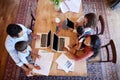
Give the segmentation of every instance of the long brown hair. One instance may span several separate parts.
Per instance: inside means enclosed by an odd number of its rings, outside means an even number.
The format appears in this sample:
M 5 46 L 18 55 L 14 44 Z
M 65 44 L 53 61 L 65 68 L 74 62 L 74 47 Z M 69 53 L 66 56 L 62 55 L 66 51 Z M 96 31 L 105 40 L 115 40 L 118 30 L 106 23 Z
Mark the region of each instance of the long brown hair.
M 85 29 L 86 27 L 90 27 L 94 29 L 97 25 L 97 17 L 95 13 L 89 13 L 85 15 L 84 18 L 87 18 L 88 21 L 87 24 L 84 25 Z

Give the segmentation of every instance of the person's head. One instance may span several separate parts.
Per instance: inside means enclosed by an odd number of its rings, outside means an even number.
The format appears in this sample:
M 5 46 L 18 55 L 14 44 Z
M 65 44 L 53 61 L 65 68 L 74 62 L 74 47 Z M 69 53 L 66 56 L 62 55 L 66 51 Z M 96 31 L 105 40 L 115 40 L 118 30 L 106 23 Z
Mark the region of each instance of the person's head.
M 94 53 L 94 55 L 90 57 L 94 57 L 98 54 L 101 44 L 100 38 L 96 35 L 90 35 L 86 37 L 84 43 L 86 45 L 92 47 L 92 49 Z
M 15 49 L 18 51 L 22 52 L 26 52 L 27 46 L 28 46 L 28 42 L 26 41 L 20 41 L 15 44 Z
M 81 35 L 84 33 L 84 28 L 82 26 L 78 26 L 77 29 L 76 29 L 78 34 Z
M 95 13 L 89 13 L 85 15 L 84 18 L 85 27 L 88 27 L 95 28 L 97 24 L 97 17 Z
M 19 25 L 15 24 L 9 24 L 6 31 L 8 35 L 10 35 L 12 37 L 21 37 L 23 35 L 23 31 L 21 27 Z

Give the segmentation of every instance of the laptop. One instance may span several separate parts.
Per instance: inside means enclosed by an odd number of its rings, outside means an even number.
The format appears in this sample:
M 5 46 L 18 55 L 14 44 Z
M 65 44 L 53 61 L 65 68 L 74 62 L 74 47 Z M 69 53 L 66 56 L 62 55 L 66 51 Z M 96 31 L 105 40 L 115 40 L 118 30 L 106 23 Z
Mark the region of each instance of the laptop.
M 68 47 L 70 40 L 70 38 L 69 37 L 61 36 L 57 36 L 55 33 L 53 36 L 53 40 L 52 49 L 59 52 L 64 52 L 63 48 L 66 47 Z
M 50 46 L 51 38 L 51 31 L 47 32 L 49 33 L 37 33 L 37 35 L 40 35 L 40 39 L 38 40 L 36 40 L 35 47 L 36 48 L 46 48 Z
M 62 28 L 65 29 L 69 29 L 67 28 L 74 29 L 74 23 L 70 20 L 67 18 L 64 22 L 63 20 Z

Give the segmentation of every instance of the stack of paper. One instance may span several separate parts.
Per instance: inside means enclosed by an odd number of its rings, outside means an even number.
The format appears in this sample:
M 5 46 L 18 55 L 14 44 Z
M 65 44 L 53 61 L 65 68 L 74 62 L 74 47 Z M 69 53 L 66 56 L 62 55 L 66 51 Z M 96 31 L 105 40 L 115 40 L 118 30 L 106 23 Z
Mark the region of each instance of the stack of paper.
M 74 71 L 74 61 L 69 59 L 65 54 L 61 54 L 56 61 L 58 65 L 58 69 L 61 69 L 68 73 L 70 71 Z
M 40 49 L 38 54 L 42 57 L 36 59 L 35 64 L 36 65 L 40 66 L 42 68 L 39 70 L 33 69 L 33 73 L 35 73 L 44 75 L 48 76 L 50 71 L 50 69 L 52 62 L 54 54 L 54 53 L 49 52 L 41 50 Z
M 79 13 L 80 8 L 81 0 L 63 0 L 63 1 L 60 5 L 61 10 L 64 14 L 65 13 L 68 11 Z

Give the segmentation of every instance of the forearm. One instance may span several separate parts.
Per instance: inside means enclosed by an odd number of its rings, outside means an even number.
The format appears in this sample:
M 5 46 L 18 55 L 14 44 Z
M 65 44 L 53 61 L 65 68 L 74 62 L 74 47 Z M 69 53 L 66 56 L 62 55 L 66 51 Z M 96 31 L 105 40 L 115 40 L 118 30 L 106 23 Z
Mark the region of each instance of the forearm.
M 29 34 L 33 37 L 35 34 L 32 32 Z
M 75 47 L 76 50 L 80 50 L 81 44 L 82 43 L 78 43 Z
M 25 71 L 28 71 L 29 69 L 23 65 L 23 66 L 20 67 Z

